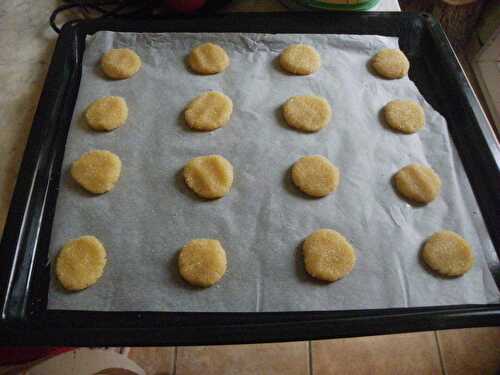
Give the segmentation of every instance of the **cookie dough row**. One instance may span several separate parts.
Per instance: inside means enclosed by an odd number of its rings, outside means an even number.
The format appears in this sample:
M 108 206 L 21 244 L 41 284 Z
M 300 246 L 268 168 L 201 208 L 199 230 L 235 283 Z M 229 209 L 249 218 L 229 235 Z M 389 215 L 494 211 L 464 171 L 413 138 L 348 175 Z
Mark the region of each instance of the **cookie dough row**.
M 190 102 L 183 112 L 186 124 L 192 129 L 200 131 L 212 131 L 225 126 L 229 121 L 233 111 L 233 102 L 228 96 L 216 91 L 209 91 L 198 96 Z M 287 124 L 292 128 L 305 132 L 316 132 L 326 127 L 330 122 L 332 115 L 332 108 L 326 99 L 313 95 L 303 95 L 290 97 L 282 107 L 282 115 Z M 111 131 L 121 127 L 126 123 L 129 110 L 124 98 L 117 96 L 105 96 L 94 101 L 86 109 L 85 116 L 87 123 L 91 129 L 98 131 Z M 417 102 L 410 100 L 393 100 L 385 105 L 383 109 L 385 121 L 393 129 L 406 134 L 414 133 L 422 129 L 425 124 L 425 116 L 423 108 Z
M 213 43 L 203 43 L 192 49 L 186 61 L 191 71 L 203 75 L 210 75 L 222 72 L 230 65 L 230 58 L 222 47 Z M 282 51 L 279 57 L 280 67 L 288 73 L 296 75 L 309 75 L 319 70 L 321 65 L 321 57 L 314 47 L 304 44 L 292 44 Z M 112 49 L 105 53 L 101 59 L 101 69 L 108 78 L 115 79 L 126 79 L 132 77 L 140 70 L 142 63 L 140 57 L 132 50 L 128 48 Z M 388 79 L 398 79 L 408 75 L 410 64 L 406 56 L 398 49 L 383 48 L 371 60 L 371 66 L 378 75 Z
M 314 278 L 326 282 L 334 282 L 348 275 L 354 268 L 356 261 L 356 251 L 346 238 L 337 231 L 330 229 L 319 229 L 308 236 L 304 241 L 302 247 L 305 270 Z M 64 245 L 57 257 L 55 271 L 58 279 L 64 288 L 71 291 L 77 291 L 82 290 L 96 283 L 102 277 L 107 261 L 107 254 L 103 245 L 96 237 L 87 235 L 70 241 Z M 178 256 L 178 270 L 183 279 L 192 285 L 200 287 L 210 287 L 219 281 L 225 273 L 227 268 L 227 261 L 226 252 L 219 241 L 214 239 L 193 239 L 183 247 Z M 450 277 L 456 277 L 464 274 L 473 266 L 475 259 L 473 251 L 469 243 L 456 233 L 444 230 L 433 234 L 426 242 L 420 255 L 427 266 L 441 276 Z
M 185 184 L 199 197 L 207 199 L 216 199 L 225 196 L 231 189 L 234 178 L 234 172 L 232 164 L 219 154 L 195 157 L 184 166 L 183 173 Z M 112 190 L 120 177 L 122 165 L 120 158 L 108 150 L 91 150 L 72 163 L 70 173 L 74 180 L 89 192 L 96 194 L 101 194 Z M 291 170 L 291 177 L 293 182 L 302 192 L 311 197 L 320 198 L 328 195 L 336 190 L 340 181 L 340 170 L 326 158 L 320 155 L 311 155 L 303 157 L 295 162 Z M 411 164 L 399 170 L 393 177 L 394 183 L 397 190 L 403 197 L 412 202 L 425 204 L 431 202 L 439 195 L 441 188 L 441 178 L 429 167 L 417 164 Z

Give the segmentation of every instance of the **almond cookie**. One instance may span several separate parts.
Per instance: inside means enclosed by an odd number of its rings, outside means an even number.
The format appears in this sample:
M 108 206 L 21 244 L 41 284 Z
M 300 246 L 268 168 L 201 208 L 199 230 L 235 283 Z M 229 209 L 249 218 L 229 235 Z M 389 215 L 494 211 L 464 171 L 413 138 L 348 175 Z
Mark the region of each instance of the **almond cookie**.
M 95 194 L 100 194 L 112 190 L 119 178 L 121 173 L 121 160 L 117 155 L 105 150 L 92 150 L 82 155 L 78 160 L 73 162 L 71 169 L 71 176 L 83 187 L 88 191 Z
M 210 199 L 214 199 L 222 197 L 230 191 L 233 181 L 233 167 L 229 161 L 219 155 L 209 155 L 197 157 L 189 161 L 184 168 L 183 173 L 186 184 L 194 193 L 203 198 Z
M 208 287 L 218 282 L 223 276 L 227 268 L 227 264 L 226 253 L 221 244 L 218 240 L 208 239 L 194 239 L 185 245 L 181 251 L 178 258 L 178 266 L 181 276 L 191 285 L 202 287 Z
M 96 100 L 90 104 L 85 113 L 86 120 L 88 124 L 92 129 L 100 131 L 110 131 L 120 127 L 125 123 L 128 117 L 128 108 L 124 98 L 117 96 L 107 96 Z
M 356 257 L 354 249 L 348 241 L 339 233 L 330 229 L 321 229 L 314 232 L 305 239 L 303 246 L 303 252 L 306 271 L 313 277 L 323 281 L 332 282 L 344 277 L 352 271 L 356 262 Z
M 214 91 L 210 91 L 202 94 L 191 101 L 184 113 L 186 124 L 193 129 L 203 131 L 209 131 L 217 129 L 225 125 L 229 121 L 233 108 L 233 104 L 231 99 L 222 93 Z
M 306 156 L 300 159 L 293 165 L 291 173 L 293 182 L 301 191 L 310 196 L 315 197 L 323 197 L 335 191 L 339 183 L 340 176 L 338 168 L 331 163 L 328 159 L 320 155 L 313 155 L 311 156 Z
M 384 110 L 384 116 L 387 123 L 390 127 L 401 132 L 409 134 L 414 133 L 423 128 L 425 123 L 425 114 L 423 108 L 417 102 L 410 100 L 394 100 L 385 105 Z
M 112 49 L 104 54 L 101 60 L 101 68 L 106 76 L 112 79 L 126 79 L 131 77 L 137 73 L 141 67 L 142 63 L 140 58 L 133 50 L 126 48 L 119 48 L 117 49 Z
M 205 43 L 193 48 L 193 49 L 188 57 L 188 65 L 194 72 L 205 75 L 215 74 L 223 71 L 230 65 L 230 60 L 224 49 L 218 45 L 213 43 Z
M 431 167 L 418 164 L 411 164 L 404 167 L 397 172 L 394 177 L 395 186 L 397 190 L 401 195 L 409 200 L 414 202 L 426 204 L 434 200 L 440 193 L 442 183 L 440 178 Z
M 388 79 L 398 79 L 403 77 L 407 75 L 409 70 L 410 65 L 409 61 L 405 55 L 401 50 L 397 49 L 392 49 L 384 48 L 377 53 L 371 60 L 371 65 L 376 72 L 381 76 Z
M 316 132 L 327 126 L 327 125 L 331 119 L 332 113 L 331 108 L 327 100 L 318 96 L 295 96 L 288 99 L 284 105 L 282 111 L 284 119 L 290 127 L 306 132 Z
M 472 248 L 468 242 L 459 235 L 451 231 L 444 230 L 435 233 L 427 240 L 422 251 L 422 258 L 427 265 L 433 270 L 443 276 L 456 277 L 461 276 L 471 269 L 475 260 Z
M 58 279 L 64 288 L 71 291 L 76 291 L 84 289 L 96 283 L 102 275 L 107 261 L 105 248 L 96 237 L 87 235 L 67 242 L 59 253 L 56 262 L 55 272 Z
M 280 66 L 287 72 L 298 75 L 308 75 L 314 73 L 320 68 L 321 60 L 319 53 L 311 46 L 303 44 L 295 44 L 287 47 L 281 54 L 279 58 Z

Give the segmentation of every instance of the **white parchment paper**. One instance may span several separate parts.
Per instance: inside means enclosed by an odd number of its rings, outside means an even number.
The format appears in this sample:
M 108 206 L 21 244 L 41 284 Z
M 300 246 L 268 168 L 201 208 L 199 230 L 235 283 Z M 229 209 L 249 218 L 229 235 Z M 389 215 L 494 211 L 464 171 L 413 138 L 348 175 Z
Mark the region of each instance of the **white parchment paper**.
M 51 254 L 53 258 L 67 240 L 89 233 L 101 239 L 108 252 L 108 264 L 102 279 L 95 286 L 78 293 L 65 293 L 53 277 L 49 294 L 49 309 L 176 311 L 265 311 L 357 309 L 499 302 L 499 294 L 486 263 L 498 261 L 472 192 L 442 116 L 431 108 L 409 79 L 383 80 L 370 73 L 366 65 L 370 57 L 382 47 L 398 47 L 397 39 L 382 36 L 229 34 L 145 34 L 100 32 L 88 40 L 83 63 L 83 76 L 66 148 L 61 184 L 51 242 Z M 344 234 L 356 248 L 358 260 L 353 273 L 332 285 L 316 282 L 304 272 L 300 246 L 304 238 L 318 228 L 332 228 Z M 192 238 L 219 238 L 227 252 L 229 268 L 221 283 L 207 290 L 194 289 L 181 280 L 177 270 L 177 253 Z M 445 279 L 430 274 L 419 261 L 420 248 L 427 237 L 441 229 L 451 229 L 463 235 L 474 247 L 477 261 L 471 271 L 461 278 Z M 215 201 L 201 201 L 185 188 L 180 172 L 187 161 L 195 156 L 220 153 L 234 164 L 235 181 L 230 195 Z M 68 174 L 72 162 L 89 149 L 107 149 L 119 155 L 123 163 L 122 177 L 113 192 L 93 197 L 75 184 Z M 323 199 L 309 199 L 292 187 L 288 170 L 297 159 L 308 154 L 323 154 L 339 167 L 342 176 L 338 191 Z M 398 169 L 412 161 L 432 166 L 443 179 L 442 196 L 424 208 L 406 204 L 394 191 L 390 179 Z M 207 90 L 218 90 L 233 98 L 234 110 L 229 126 L 210 133 L 191 132 L 183 123 L 183 109 L 192 98 Z M 330 101 L 334 117 L 328 127 L 312 135 L 288 129 L 280 115 L 280 107 L 291 95 L 318 94 Z M 129 121 L 121 128 L 109 133 L 92 132 L 86 125 L 82 114 L 90 102 L 105 95 L 123 95 L 129 106 Z M 380 109 L 389 101 L 398 97 L 420 101 L 426 113 L 426 128 L 415 135 L 401 135 L 390 130 L 381 122 Z M 185 58 L 193 46 L 206 41 L 216 41 L 228 51 L 232 63 L 226 72 L 211 76 L 194 75 L 185 68 Z M 322 68 L 316 73 L 307 77 L 290 76 L 279 69 L 276 58 L 289 43 L 310 43 L 322 54 Z M 144 65 L 137 75 L 125 81 L 108 81 L 98 70 L 98 60 L 107 49 L 119 47 L 131 47 L 140 55 Z

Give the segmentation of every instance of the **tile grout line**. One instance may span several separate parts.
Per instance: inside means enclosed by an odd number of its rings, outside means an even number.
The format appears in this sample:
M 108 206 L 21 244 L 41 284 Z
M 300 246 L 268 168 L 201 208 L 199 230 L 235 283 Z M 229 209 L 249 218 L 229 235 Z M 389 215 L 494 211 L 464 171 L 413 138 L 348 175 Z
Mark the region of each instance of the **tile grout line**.
M 308 344 L 308 363 L 309 375 L 313 375 L 313 371 L 312 354 L 312 343 L 309 339 Z
M 438 335 L 438 331 L 433 331 L 437 347 L 439 357 L 442 373 L 444 375 L 448 375 L 446 367 L 440 344 Z
M 172 367 L 172 375 L 176 375 L 177 358 L 178 348 L 176 345 L 174 348 L 174 355 Z

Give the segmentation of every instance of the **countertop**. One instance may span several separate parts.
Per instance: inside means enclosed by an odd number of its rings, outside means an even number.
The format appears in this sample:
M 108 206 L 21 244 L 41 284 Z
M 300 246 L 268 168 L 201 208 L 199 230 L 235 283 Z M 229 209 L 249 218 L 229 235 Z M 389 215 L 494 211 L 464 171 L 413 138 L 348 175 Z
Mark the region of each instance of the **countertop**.
M 3 1 L 0 10 L 0 81 L 2 88 L 0 92 L 0 238 L 4 227 L 13 190 L 34 114 L 57 37 L 56 33 L 50 28 L 48 20 L 52 11 L 61 2 L 54 0 L 40 0 L 36 1 L 22 0 Z M 226 7 L 225 11 L 287 11 L 286 7 L 276 0 L 239 0 L 232 3 Z M 399 10 L 398 0 L 383 0 L 374 10 Z M 64 20 L 63 15 L 57 19 L 60 25 Z

